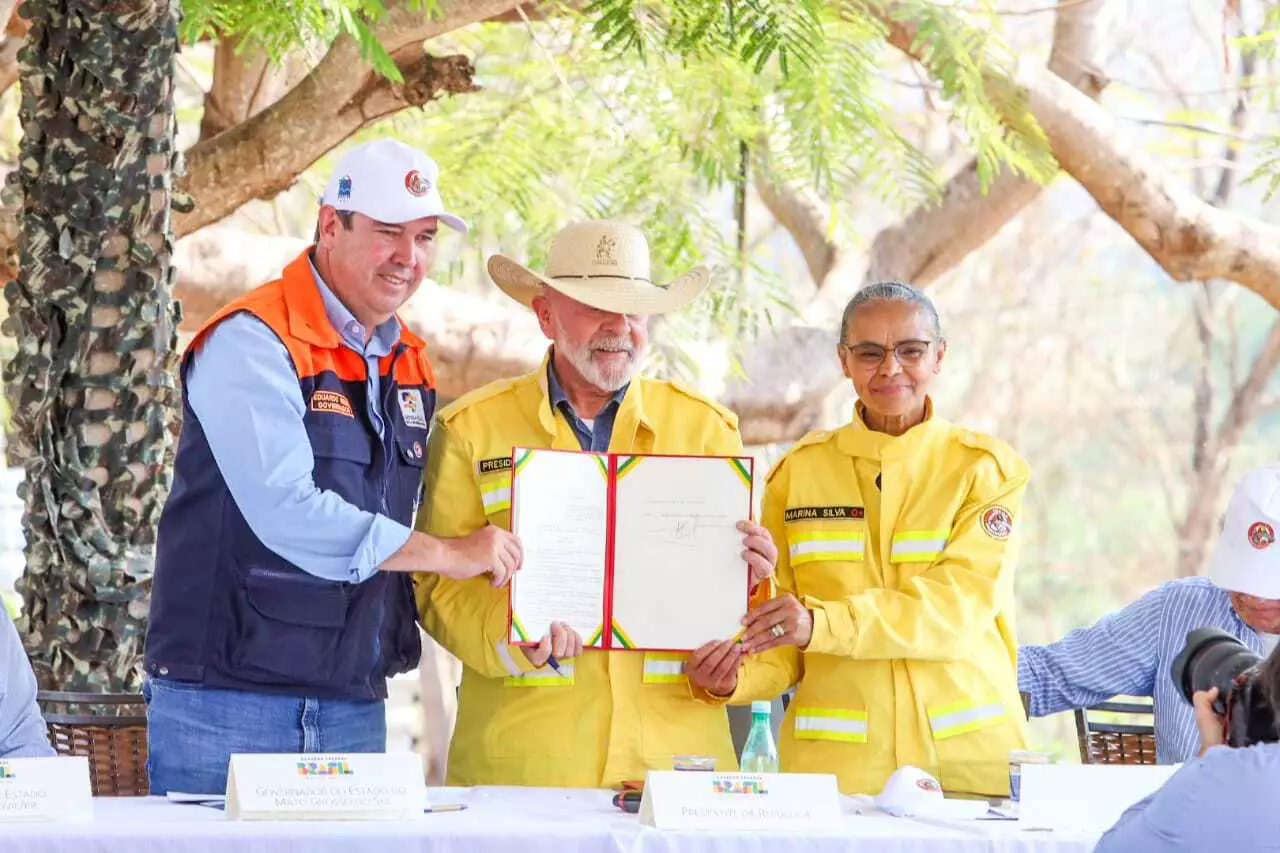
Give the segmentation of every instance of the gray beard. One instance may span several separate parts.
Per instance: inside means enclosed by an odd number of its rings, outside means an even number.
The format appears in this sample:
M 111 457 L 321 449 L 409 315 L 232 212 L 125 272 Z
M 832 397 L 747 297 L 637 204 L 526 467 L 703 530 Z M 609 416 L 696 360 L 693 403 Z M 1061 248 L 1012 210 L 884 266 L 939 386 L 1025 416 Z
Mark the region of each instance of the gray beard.
M 633 351 L 629 360 L 625 365 L 617 368 L 603 368 L 593 360 L 590 346 L 578 350 L 562 342 L 556 342 L 556 350 L 564 356 L 583 378 L 598 389 L 608 392 L 615 392 L 629 383 L 643 354 L 643 349 Z M 563 329 L 556 320 L 557 330 L 561 339 L 565 337 Z

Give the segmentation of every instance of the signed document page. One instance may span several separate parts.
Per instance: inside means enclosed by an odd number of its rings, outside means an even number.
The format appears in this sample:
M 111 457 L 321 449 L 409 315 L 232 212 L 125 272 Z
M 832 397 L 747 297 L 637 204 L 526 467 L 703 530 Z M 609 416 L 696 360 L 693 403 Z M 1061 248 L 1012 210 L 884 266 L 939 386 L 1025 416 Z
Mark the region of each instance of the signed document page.
M 564 621 L 576 630 L 588 646 L 601 646 L 605 613 L 608 513 L 608 478 L 606 457 L 598 454 L 516 448 L 513 475 L 512 530 L 523 544 L 523 565 L 511 581 L 511 621 L 508 642 L 536 644 L 550 629 L 551 621 Z
M 636 456 L 616 456 L 615 517 L 612 590 L 612 647 L 689 652 L 709 641 L 732 638 L 739 632 L 748 601 L 748 568 L 742 556 L 743 536 L 735 524 L 751 516 L 753 460 L 747 458 Z

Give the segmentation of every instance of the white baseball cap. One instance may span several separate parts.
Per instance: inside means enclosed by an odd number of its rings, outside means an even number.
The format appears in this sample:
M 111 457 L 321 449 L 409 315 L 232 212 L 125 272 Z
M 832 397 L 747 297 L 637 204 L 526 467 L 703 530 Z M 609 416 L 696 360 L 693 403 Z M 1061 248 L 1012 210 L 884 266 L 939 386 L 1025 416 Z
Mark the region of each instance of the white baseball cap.
M 345 153 L 330 176 L 320 202 L 341 211 L 357 212 L 383 223 L 398 224 L 425 217 L 435 217 L 456 230 L 465 233 L 469 227 L 463 219 L 445 210 L 438 188 L 439 169 L 434 160 L 415 148 L 393 139 L 378 139 L 354 147 Z
M 1223 589 L 1268 599 L 1280 599 L 1280 546 L 1277 542 L 1277 532 L 1280 528 L 1280 464 L 1252 469 L 1241 479 L 1229 503 L 1221 534 L 1216 544 L 1209 566 L 1209 575 L 1214 584 Z
M 890 777 L 881 793 L 874 798 L 875 806 L 882 811 L 898 817 L 932 817 L 962 820 L 982 817 L 990 810 L 986 800 L 945 799 L 940 783 L 933 776 L 914 766 L 905 765 L 896 770 Z

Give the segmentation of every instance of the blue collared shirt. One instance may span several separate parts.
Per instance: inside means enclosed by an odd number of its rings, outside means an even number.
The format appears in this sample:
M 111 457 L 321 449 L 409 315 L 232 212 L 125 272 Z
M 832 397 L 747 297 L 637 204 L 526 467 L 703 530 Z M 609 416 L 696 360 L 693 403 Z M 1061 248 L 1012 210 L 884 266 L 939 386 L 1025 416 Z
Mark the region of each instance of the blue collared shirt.
M 1280 744 L 1268 743 L 1237 749 L 1217 746 L 1177 771 L 1157 792 L 1129 808 L 1100 840 L 1093 853 L 1203 853 L 1207 851 L 1228 851 L 1238 853 L 1280 849 L 1280 810 L 1275 809 L 1275 789 L 1280 777 Z
M 335 493 L 318 489 L 313 479 L 314 457 L 304 423 L 306 407 L 287 348 L 267 325 L 248 313 L 239 313 L 216 325 L 192 360 L 185 379 L 188 400 L 201 425 L 220 473 L 249 527 L 267 548 L 310 574 L 333 581 L 361 582 L 371 576 L 377 567 L 406 543 L 412 529 L 386 516 L 359 509 Z M 367 396 L 370 421 L 381 436 L 387 416 L 380 408 L 378 360 L 392 351 L 400 336 L 399 321 L 394 317 L 378 326 L 366 345 L 363 327 L 311 267 L 329 319 L 345 347 L 363 355 L 368 365 Z
M 549 399 L 553 409 L 560 411 L 575 434 L 583 451 L 607 452 L 618 410 L 629 386 L 625 385 L 613 394 L 611 399 L 593 420 L 590 428 L 574 410 L 559 381 L 550 359 L 547 366 Z
M 1242 621 L 1231 604 L 1228 593 L 1201 577 L 1168 581 L 1119 611 L 1106 616 L 1094 625 L 1074 630 L 1059 641 L 1045 646 L 1022 646 L 1018 653 L 1018 689 L 1031 694 L 1030 713 L 1036 717 L 1096 704 L 1118 694 L 1153 697 L 1157 758 L 1161 764 L 1187 761 L 1199 752 L 1199 739 L 1192 708 L 1170 676 L 1171 663 L 1185 645 L 1187 634 L 1198 627 L 1216 627 L 1234 636 L 1256 654 L 1261 654 L 1261 642 L 1256 632 Z
M 46 726 L 36 703 L 37 683 L 15 627 L 4 607 L 0 604 L 0 677 L 0 758 L 46 757 L 56 754 L 48 742 Z

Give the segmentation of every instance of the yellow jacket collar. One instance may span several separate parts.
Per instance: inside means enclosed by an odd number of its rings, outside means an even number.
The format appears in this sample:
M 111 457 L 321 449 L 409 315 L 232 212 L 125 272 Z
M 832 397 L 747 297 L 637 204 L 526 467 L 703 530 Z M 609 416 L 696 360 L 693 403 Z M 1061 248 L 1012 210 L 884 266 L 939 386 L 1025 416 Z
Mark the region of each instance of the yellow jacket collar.
M 557 424 L 554 410 L 551 403 L 548 382 L 548 372 L 552 351 L 550 346 L 532 377 L 534 381 L 527 386 L 531 390 L 521 397 L 527 411 L 536 410 L 536 417 L 549 439 L 557 434 Z M 630 447 L 630 441 L 639 427 L 653 432 L 653 426 L 645 414 L 643 396 L 644 379 L 636 375 L 632 380 L 620 404 L 612 432 L 615 440 L 625 436 Z
M 893 436 L 870 429 L 866 424 L 864 415 L 865 407 L 860 401 L 856 403 L 852 421 L 838 430 L 837 447 L 849 456 L 880 456 L 886 453 L 893 455 L 904 451 L 917 440 L 949 426 L 945 420 L 934 417 L 932 398 L 926 395 L 924 421 L 909 429 L 900 436 Z

